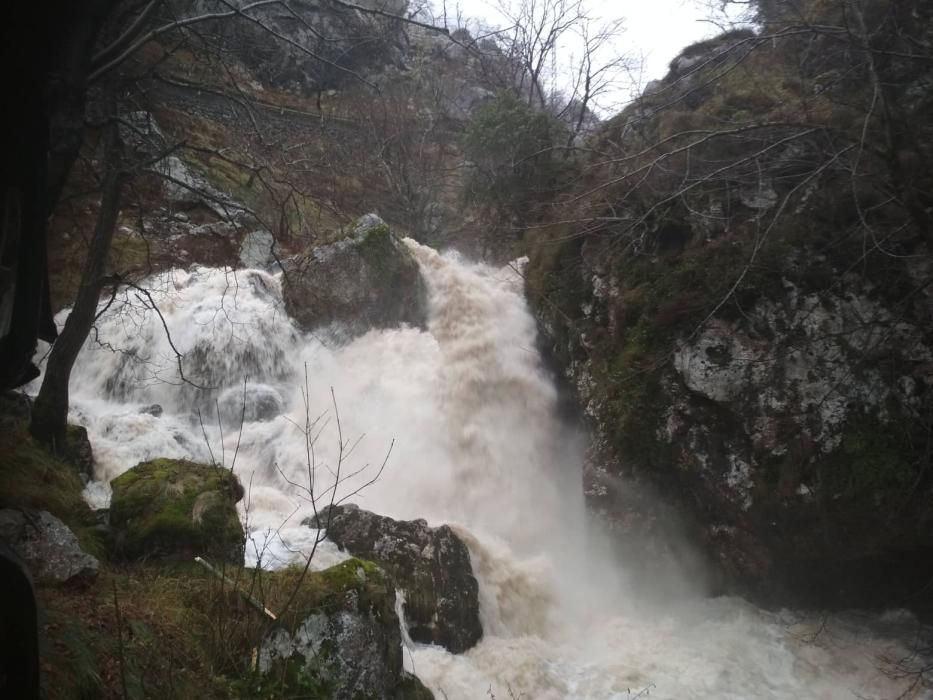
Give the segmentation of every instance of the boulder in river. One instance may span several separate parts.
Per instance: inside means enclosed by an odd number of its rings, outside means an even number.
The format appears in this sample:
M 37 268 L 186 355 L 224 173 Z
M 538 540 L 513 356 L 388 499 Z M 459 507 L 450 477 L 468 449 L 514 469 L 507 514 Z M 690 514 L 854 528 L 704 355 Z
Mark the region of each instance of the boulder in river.
M 427 292 L 417 262 L 405 245 L 393 234 L 386 223 L 373 213 L 359 219 L 350 236 L 334 243 L 316 248 L 307 255 L 285 261 L 284 300 L 288 313 L 306 330 L 330 326 L 352 337 L 364 333 L 371 328 L 386 328 L 407 324 L 424 326 L 427 315 Z
M 114 555 L 126 559 L 139 559 L 147 557 L 188 560 L 196 556 L 238 564 L 242 563 L 244 535 L 235 504 L 243 497 L 244 491 L 236 476 L 223 467 L 204 465 L 183 460 L 155 459 L 135 466 L 111 482 L 113 492 L 110 511 Z
M 410 636 L 414 641 L 440 645 L 454 653 L 464 652 L 479 642 L 483 632 L 479 616 L 478 585 L 472 569 L 469 551 L 464 543 L 448 525 L 430 528 L 424 520 L 398 521 L 363 510 L 354 505 L 328 507 L 319 513 L 316 524 L 327 530 L 328 538 L 350 554 L 374 561 L 384 568 L 397 587 L 405 591 L 404 610 Z M 305 521 L 314 527 L 315 522 Z

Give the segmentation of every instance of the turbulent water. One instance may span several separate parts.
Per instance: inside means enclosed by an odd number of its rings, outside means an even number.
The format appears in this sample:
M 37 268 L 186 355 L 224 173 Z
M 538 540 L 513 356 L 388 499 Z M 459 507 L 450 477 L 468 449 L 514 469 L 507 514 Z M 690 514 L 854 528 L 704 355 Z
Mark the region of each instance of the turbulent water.
M 309 485 L 323 504 L 332 494 L 391 517 L 454 523 L 469 544 L 480 587 L 484 640 L 468 653 L 454 656 L 439 648 L 408 644 L 405 663 L 441 698 L 513 698 L 802 699 L 933 697 L 911 686 L 912 677 L 892 678 L 893 663 L 910 656 L 912 622 L 906 613 L 810 620 L 791 613 L 769 614 L 735 598 L 702 598 L 674 568 L 657 581 L 658 595 L 633 582 L 643 563 L 619 557 L 586 516 L 581 487 L 582 439 L 556 416 L 556 392 L 536 353 L 535 325 L 527 310 L 515 266 L 498 270 L 409 242 L 430 289 L 429 328 L 372 331 L 343 346 L 301 333 L 283 311 L 279 279 L 262 271 L 178 270 L 150 282 L 161 318 L 135 293 L 117 301 L 100 321 L 98 334 L 82 352 L 72 378 L 72 419 L 88 427 L 99 470 L 86 495 L 91 502 L 106 503 L 108 480 L 144 459 L 162 456 L 221 461 L 235 470 L 248 490 L 241 509 L 250 534 L 249 560 L 273 567 L 301 556 L 316 535 L 299 523 L 310 512 Z M 326 546 L 315 555 L 320 567 L 341 556 Z

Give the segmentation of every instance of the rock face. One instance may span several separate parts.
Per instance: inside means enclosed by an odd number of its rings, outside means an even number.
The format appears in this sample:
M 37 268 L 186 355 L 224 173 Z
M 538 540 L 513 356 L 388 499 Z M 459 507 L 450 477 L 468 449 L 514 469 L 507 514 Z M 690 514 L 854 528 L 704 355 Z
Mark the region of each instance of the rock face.
M 238 427 L 241 421 L 245 422 L 266 421 L 271 420 L 283 412 L 285 402 L 279 391 L 269 385 L 249 383 L 244 387 L 233 387 L 221 393 L 218 402 L 223 425 L 234 427 Z
M 329 326 L 352 337 L 373 328 L 393 327 L 402 324 L 425 325 L 427 313 L 427 292 L 416 261 L 409 251 L 378 216 L 371 214 L 361 218 L 354 228 L 352 235 L 333 244 L 317 248 L 308 255 L 286 261 L 283 294 L 286 310 L 306 330 Z
M 430 700 L 433 696 L 417 679 L 403 671 L 400 627 L 394 608 L 394 590 L 384 573 L 373 563 L 352 559 L 322 572 L 310 572 L 299 585 L 294 612 L 287 615 L 262 643 L 257 666 L 264 679 L 264 684 L 292 696 L 354 700 L 358 698 Z
M 468 548 L 447 525 L 431 529 L 424 520 L 397 521 L 349 505 L 330 507 L 318 515 L 319 527 L 326 527 L 328 537 L 342 549 L 352 554 L 378 563 L 405 594 L 405 615 L 411 638 L 415 641 L 441 645 L 455 654 L 472 648 L 482 637 L 482 628 L 479 617 L 478 584 L 473 574 Z
M 157 459 L 135 466 L 111 482 L 113 492 L 110 513 L 114 555 L 124 559 L 138 559 L 148 557 L 188 560 L 196 556 L 238 564 L 242 563 L 244 535 L 235 504 L 243 497 L 243 489 L 235 475 L 225 469 L 179 460 Z
M 256 268 L 263 269 L 274 263 L 275 257 L 273 253 L 275 248 L 275 239 L 270 232 L 263 230 L 256 230 L 245 234 L 240 244 L 239 257 L 240 265 L 245 268 Z
M 572 242 L 535 249 L 528 268 L 529 296 L 556 362 L 573 386 L 596 437 L 588 486 L 591 502 L 622 528 L 640 519 L 627 510 L 619 476 L 645 482 L 676 504 L 719 572 L 723 586 L 777 605 L 856 606 L 907 606 L 933 615 L 933 599 L 921 591 L 933 575 L 933 477 L 925 447 L 933 401 L 933 295 L 928 288 L 933 266 L 926 213 L 884 198 L 893 176 L 883 162 L 862 163 L 858 192 L 842 174 L 816 178 L 796 164 L 822 159 L 818 146 L 770 125 L 757 132 L 756 148 L 769 143 L 752 179 L 739 174 L 746 146 L 727 140 L 694 144 L 682 134 L 727 122 L 752 126 L 769 121 L 790 103 L 809 100 L 829 69 L 851 72 L 848 55 L 827 45 L 800 72 L 796 47 L 778 42 L 737 60 L 752 35 L 742 31 L 690 47 L 658 86 L 606 126 L 601 145 L 620 155 L 651 152 L 645 159 L 690 157 L 679 163 L 696 181 L 723 176 L 716 188 L 693 184 L 677 194 L 682 204 L 668 206 L 677 185 L 634 156 L 629 170 L 591 172 L 591 182 L 611 183 L 562 219 L 613 220 L 604 230 L 572 232 Z M 905 96 L 898 119 L 927 134 L 931 127 L 929 108 Z M 841 99 L 860 100 L 866 83 L 856 79 L 843 85 L 833 80 L 834 99 L 821 98 L 831 118 Z M 890 83 L 907 92 L 930 68 L 891 66 Z M 742 70 L 769 77 L 769 86 L 746 92 Z M 860 217 L 869 200 L 885 211 L 877 219 Z M 847 143 L 860 143 L 864 120 L 852 124 Z M 868 250 L 863 243 L 867 233 L 886 243 Z M 716 77 L 725 65 L 736 69 L 727 80 Z M 639 184 L 609 185 L 637 176 Z M 781 85 L 788 89 L 779 101 L 773 95 Z M 805 2 L 816 13 L 828 6 Z M 927 158 L 919 151 L 898 158 Z M 789 74 L 806 77 L 791 86 Z
M 58 584 L 67 582 L 88 583 L 97 576 L 99 565 L 97 559 L 82 550 L 75 535 L 62 521 L 45 511 L 0 509 L 0 541 L 7 545 L 26 563 L 37 582 Z
M 269 30 L 262 28 L 251 22 L 218 21 L 210 29 L 225 40 L 225 48 L 236 55 L 262 79 L 306 91 L 337 88 L 358 73 L 376 71 L 397 59 L 397 45 L 402 39 L 402 30 L 405 25 L 386 16 L 362 12 L 329 0 L 317 1 L 299 0 L 290 4 L 288 12 L 281 12 L 274 7 L 253 9 L 249 14 Z M 408 0 L 359 0 L 356 5 L 392 15 L 406 16 Z M 213 0 L 198 0 L 192 4 L 196 13 L 219 11 Z M 290 42 L 270 41 L 269 29 L 275 34 L 287 36 Z M 247 6 L 247 0 L 234 0 L 233 6 Z

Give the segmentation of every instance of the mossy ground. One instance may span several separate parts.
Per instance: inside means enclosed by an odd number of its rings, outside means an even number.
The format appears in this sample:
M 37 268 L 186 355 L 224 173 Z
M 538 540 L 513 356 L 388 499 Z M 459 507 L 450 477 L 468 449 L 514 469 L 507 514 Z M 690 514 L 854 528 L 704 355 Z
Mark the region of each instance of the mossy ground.
M 46 510 L 67 524 L 76 534 L 83 548 L 96 557 L 104 548 L 97 531 L 95 516 L 82 497 L 83 482 L 75 466 L 52 455 L 36 442 L 28 432 L 24 421 L 3 417 L 0 421 L 0 508 L 26 508 Z
M 252 666 L 255 649 L 274 624 L 297 625 L 309 610 L 336 605 L 351 590 L 359 597 L 361 607 L 377 613 L 394 609 L 382 573 L 374 563 L 353 559 L 325 571 L 304 573 L 298 567 L 273 573 L 212 562 L 227 577 L 227 583 L 191 560 L 171 562 L 159 560 L 125 563 L 108 559 L 107 550 L 96 534 L 94 516 L 81 497 L 82 483 L 74 467 L 53 457 L 29 437 L 22 422 L 1 416 L 5 430 L 0 435 L 0 507 L 25 507 L 48 510 L 75 530 L 84 548 L 102 560 L 98 578 L 84 587 L 42 585 L 35 589 L 38 603 L 42 697 L 46 700 L 205 698 L 327 698 L 326 690 L 295 695 L 295 688 L 274 678 L 260 680 Z M 244 594 L 279 614 L 279 622 L 273 623 Z M 162 459 L 152 468 L 170 471 L 178 465 Z M 127 480 L 141 480 L 139 473 Z

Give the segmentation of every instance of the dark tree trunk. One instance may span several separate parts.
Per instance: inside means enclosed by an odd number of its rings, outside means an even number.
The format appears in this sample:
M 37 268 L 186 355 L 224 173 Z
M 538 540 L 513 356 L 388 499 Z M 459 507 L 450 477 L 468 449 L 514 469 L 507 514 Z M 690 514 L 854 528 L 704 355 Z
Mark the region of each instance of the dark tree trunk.
M 54 451 L 59 452 L 65 448 L 65 435 L 69 402 L 69 380 L 74 363 L 93 325 L 104 280 L 109 252 L 119 212 L 122 181 L 120 146 L 118 142 L 117 126 L 108 126 L 105 136 L 106 168 L 103 181 L 100 211 L 82 274 L 81 283 L 71 312 L 49 356 L 41 388 L 33 406 L 30 430 L 34 437 Z
M 11 3 L 2 26 L 0 50 L 4 89 L 8 104 L 3 162 L 0 166 L 0 390 L 19 386 L 38 374 L 31 362 L 38 338 L 52 342 L 56 335 L 49 298 L 46 245 L 46 224 L 80 146 L 83 132 L 86 83 L 95 38 L 117 0 L 55 0 L 47 3 Z

